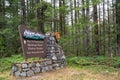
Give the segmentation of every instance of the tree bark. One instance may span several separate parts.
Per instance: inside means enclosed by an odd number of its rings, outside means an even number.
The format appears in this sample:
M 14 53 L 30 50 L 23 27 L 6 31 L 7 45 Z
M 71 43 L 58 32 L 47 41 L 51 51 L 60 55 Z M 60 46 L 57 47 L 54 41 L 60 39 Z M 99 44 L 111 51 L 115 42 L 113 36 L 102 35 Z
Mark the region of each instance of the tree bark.
M 93 14 L 93 19 L 95 23 L 94 29 L 95 37 L 95 51 L 96 55 L 100 55 L 99 48 L 99 35 L 98 28 L 98 24 L 97 20 L 98 22 L 97 9 L 97 5 L 95 3 L 93 6 L 93 12 L 94 16 Z
M 79 47 L 78 42 L 78 36 L 77 38 L 78 32 L 78 27 L 79 26 L 75 25 L 75 33 L 76 35 L 75 40 L 76 50 L 75 48 L 76 52 L 75 52 L 77 57 L 78 55 L 79 57 L 78 50 L 78 45 Z M 78 15 L 77 17 L 77 11 L 75 9 L 75 16 L 74 14 L 75 20 L 75 24 L 77 24 L 77 19 Z M 75 0 L 74 1 L 74 8 L 77 8 L 77 3 L 76 5 L 77 1 Z
M 62 36 L 63 33 L 63 15 L 61 11 L 59 9 L 59 14 L 60 26 L 60 32 Z M 62 6 L 62 2 L 64 1 L 60 0 L 59 1 L 59 8 L 63 7 Z
M 117 54 L 120 55 L 120 5 L 119 7 L 120 3 L 120 0 L 116 0 L 116 18 L 117 30 Z
M 71 16 L 71 21 L 72 31 L 72 35 L 71 33 L 72 37 L 72 48 L 73 46 L 72 50 L 73 52 L 71 53 L 74 53 L 74 49 L 75 51 L 74 46 L 74 33 L 73 20 L 73 8 L 72 10 L 73 6 L 73 2 L 74 1 L 70 0 L 70 4 Z
M 23 25 L 27 25 L 26 16 L 26 11 L 25 0 L 22 0 L 22 19 L 21 24 Z
M 90 42 L 89 29 L 89 23 L 87 23 L 87 27 L 86 25 L 85 30 L 86 40 L 85 38 L 86 46 L 85 44 L 86 50 L 86 54 L 88 57 L 89 53 L 89 46 Z M 87 22 L 90 22 L 89 21 L 89 0 L 86 0 L 86 6 L 87 4 L 86 13 L 86 18 Z
M 4 1 L 0 1 L 0 17 L 1 15 L 0 24 L 0 28 L 1 28 L 6 24 L 5 21 L 5 17 L 4 19 L 5 13 L 5 1 L 3 0 Z
M 56 22 L 57 18 L 56 17 L 56 0 L 53 0 L 53 3 L 54 7 L 53 5 L 54 9 L 54 14 L 53 12 L 54 16 L 53 20 L 54 22 L 54 32 L 57 31 L 57 27 Z
M 70 0 L 70 4 L 71 14 L 71 24 L 73 27 L 73 12 L 72 7 L 73 9 L 73 4 L 72 0 Z
M 63 31 L 64 33 L 63 33 L 65 35 L 66 34 L 66 27 L 65 27 L 66 21 L 65 18 L 66 16 L 65 15 L 66 15 L 66 12 L 63 13 Z M 65 4 L 65 0 L 63 0 L 63 7 L 65 7 L 66 4 Z M 65 10 L 65 11 L 67 11 Z
M 105 34 L 106 36 L 105 31 L 105 3 L 104 5 L 105 1 L 106 0 L 103 0 L 103 53 L 105 56 L 106 52 L 106 48 L 105 43 L 106 45 L 106 40 L 105 37 L 106 39 Z
M 37 0 L 37 3 L 42 3 L 41 6 L 40 5 L 37 9 L 37 21 L 38 29 L 41 33 L 45 33 L 44 28 L 44 24 L 45 20 L 44 17 L 45 19 L 45 14 L 44 13 L 47 8 L 47 6 L 44 2 L 43 0 L 39 1 L 40 0 Z

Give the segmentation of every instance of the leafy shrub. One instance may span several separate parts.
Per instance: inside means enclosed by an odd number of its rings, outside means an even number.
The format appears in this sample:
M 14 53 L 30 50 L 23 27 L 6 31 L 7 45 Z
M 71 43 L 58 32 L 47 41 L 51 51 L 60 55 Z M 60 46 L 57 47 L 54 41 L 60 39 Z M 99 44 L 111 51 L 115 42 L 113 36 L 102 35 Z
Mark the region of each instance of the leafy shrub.
M 103 65 L 111 67 L 120 68 L 120 58 L 119 57 L 115 57 L 111 59 L 112 58 L 101 56 L 98 56 L 94 57 L 77 57 L 67 58 L 67 61 L 68 65 L 82 66 L 96 65 Z
M 75 57 L 67 59 L 68 64 L 73 64 L 81 66 L 93 65 L 94 64 L 92 60 L 92 57 L 87 57 L 89 58 L 85 57 Z
M 0 72 L 7 70 L 10 70 L 12 64 L 18 62 L 24 61 L 23 57 L 20 55 L 13 55 L 10 57 L 8 57 L 0 59 Z
M 8 56 L 12 56 L 10 55 L 15 54 L 18 49 L 18 47 L 20 43 L 18 42 L 17 35 L 19 35 L 10 28 L 6 28 L 2 30 L 1 29 L 0 36 L 1 36 L 0 39 L 0 58 Z
M 0 77 L 0 80 L 9 80 L 3 77 Z
M 110 65 L 111 66 L 116 68 L 120 68 L 120 57 L 114 57 Z

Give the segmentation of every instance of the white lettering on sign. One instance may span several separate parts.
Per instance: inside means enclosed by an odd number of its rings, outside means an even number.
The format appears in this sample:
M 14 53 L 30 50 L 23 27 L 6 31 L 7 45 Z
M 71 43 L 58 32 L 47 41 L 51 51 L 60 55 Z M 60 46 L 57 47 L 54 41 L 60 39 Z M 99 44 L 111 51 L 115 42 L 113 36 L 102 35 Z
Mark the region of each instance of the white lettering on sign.
M 37 52 L 30 51 L 32 52 L 28 51 L 27 54 L 33 54 L 44 53 L 44 51 L 35 51 Z

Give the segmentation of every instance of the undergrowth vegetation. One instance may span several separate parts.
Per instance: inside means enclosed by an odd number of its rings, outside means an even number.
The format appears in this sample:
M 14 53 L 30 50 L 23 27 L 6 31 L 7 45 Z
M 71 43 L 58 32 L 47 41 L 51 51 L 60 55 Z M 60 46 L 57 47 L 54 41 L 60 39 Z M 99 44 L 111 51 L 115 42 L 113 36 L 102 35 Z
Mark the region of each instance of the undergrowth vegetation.
M 3 58 L 0 59 L 0 72 L 2 72 L 6 70 L 10 70 L 13 63 L 21 62 L 25 61 L 24 57 L 21 55 L 12 55 L 11 57 L 7 57 Z M 38 60 L 40 58 L 29 58 L 31 59 L 27 59 L 30 61 Z
M 23 57 L 20 55 L 12 55 L 11 57 L 7 57 L 3 58 L 0 59 L 0 72 L 2 72 L 6 70 L 10 70 L 11 67 L 13 63 L 24 61 Z
M 102 74 L 106 75 L 113 74 L 113 73 L 117 75 L 114 75 L 114 77 L 120 74 L 120 59 L 119 57 L 115 57 L 111 58 L 102 56 L 89 57 L 85 57 L 81 56 L 83 57 L 68 57 L 66 58 L 67 64 L 67 68 L 65 69 L 73 69 L 71 70 L 67 70 L 69 71 L 73 71 L 74 73 L 74 70 L 82 70 L 88 71 L 89 74 L 89 71 L 91 75 L 95 75 L 97 74 L 101 75 Z M 21 55 L 12 55 L 11 57 L 7 57 L 3 58 L 0 59 L 0 80 L 9 80 L 10 76 L 9 75 L 11 68 L 12 64 L 18 62 L 23 62 L 24 60 L 23 56 Z M 38 58 L 32 58 L 30 59 L 29 60 L 29 61 L 38 60 Z M 86 76 L 88 75 L 87 73 Z M 74 76 L 73 79 L 75 78 Z M 78 72 L 80 71 L 76 71 Z
M 120 58 L 119 57 L 115 57 L 111 58 L 103 56 L 97 56 L 93 57 L 75 57 L 67 58 L 67 64 L 70 65 L 81 66 L 85 66 L 98 65 L 102 65 L 115 68 L 120 68 Z
M 111 68 L 120 69 L 120 58 L 119 57 L 115 57 L 111 58 L 102 56 L 97 56 L 95 57 L 67 57 L 67 61 L 66 59 L 67 63 L 67 66 L 83 68 L 84 67 L 88 68 L 92 68 L 92 67 L 97 69 L 96 65 L 97 66 L 104 68 L 109 68 L 107 67 Z M 19 62 L 23 62 L 24 60 L 23 56 L 21 55 L 12 55 L 11 57 L 1 58 L 0 61 L 0 72 L 7 71 L 5 70 L 10 70 L 11 69 L 11 65 L 14 63 Z M 31 60 L 36 60 L 36 58 L 31 58 L 33 59 L 28 59 Z

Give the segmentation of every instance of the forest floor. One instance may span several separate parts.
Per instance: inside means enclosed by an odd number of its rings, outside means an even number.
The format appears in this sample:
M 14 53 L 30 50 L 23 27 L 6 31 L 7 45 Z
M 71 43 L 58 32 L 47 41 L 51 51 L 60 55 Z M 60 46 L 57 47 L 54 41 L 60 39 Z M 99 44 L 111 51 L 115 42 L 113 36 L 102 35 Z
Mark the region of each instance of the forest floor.
M 31 77 L 25 77 L 27 78 L 23 77 L 22 78 L 20 77 L 16 77 L 10 76 L 11 64 L 15 62 L 22 62 L 24 60 L 22 56 L 20 55 L 14 55 L 10 57 L 7 57 L 0 59 L 0 80 L 120 80 L 120 57 L 114 57 L 111 59 L 108 57 L 99 56 L 95 57 L 70 57 L 72 58 L 67 57 L 66 60 L 67 64 L 66 68 L 56 69 L 58 70 L 53 70 L 48 72 L 40 73 Z
M 0 73 L 0 80 L 120 80 L 120 72 L 118 71 L 109 72 L 107 69 L 105 70 L 100 71 L 87 69 L 82 68 L 66 67 L 66 68 L 54 70 L 47 72 L 38 74 L 34 76 L 25 78 L 15 77 L 9 75 L 10 72 L 9 71 Z

